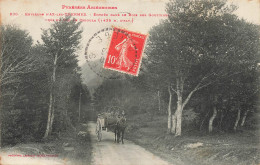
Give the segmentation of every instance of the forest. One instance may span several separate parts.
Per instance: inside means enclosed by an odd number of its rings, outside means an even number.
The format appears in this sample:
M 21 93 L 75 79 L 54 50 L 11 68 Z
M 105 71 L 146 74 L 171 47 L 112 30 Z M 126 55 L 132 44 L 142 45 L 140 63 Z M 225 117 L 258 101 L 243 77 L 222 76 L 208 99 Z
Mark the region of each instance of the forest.
M 237 17 L 233 12 L 237 8 L 234 6 L 227 6 L 224 1 L 209 2 L 205 1 L 194 2 L 192 1 L 174 1 L 175 3 L 169 2 L 166 9 L 168 14 L 168 19 L 162 21 L 157 25 L 151 28 L 146 46 L 141 69 L 138 77 L 125 76 L 119 80 L 113 80 L 105 79 L 102 85 L 98 87 L 94 93 L 93 98 L 97 111 L 109 111 L 115 109 L 124 110 L 127 115 L 147 114 L 147 118 L 152 118 L 159 114 L 168 116 L 166 129 L 168 134 L 173 134 L 180 137 L 182 133 L 182 124 L 186 127 L 190 126 L 197 130 L 211 132 L 217 131 L 230 132 L 246 127 L 257 129 L 259 117 L 259 101 L 258 97 L 259 91 L 259 25 L 255 25 Z
M 150 29 L 138 77 L 132 77 L 127 75 L 121 76 L 121 80 L 104 79 L 101 85 L 96 88 L 93 95 L 93 108 L 97 113 L 118 111 L 125 113 L 127 120 L 126 137 L 150 151 L 175 164 L 242 164 L 259 164 L 259 122 L 260 118 L 259 113 L 259 79 L 260 73 L 259 52 L 259 25 L 252 24 L 234 14 L 237 6 L 227 5 L 225 1 L 179 1 L 173 0 L 166 4 L 167 18 Z
M 32 141 L 40 141 L 49 138 L 50 135 L 59 135 L 61 131 L 70 130 L 74 130 L 76 125 L 80 122 L 86 119 L 86 112 L 87 108 L 90 104 L 90 94 L 86 85 L 82 83 L 81 74 L 79 73 L 80 69 L 77 62 L 78 50 L 82 32 L 80 28 L 80 23 L 73 21 L 61 21 L 53 24 L 50 28 L 42 30 L 42 43 L 38 42 L 34 44 L 29 32 L 22 29 L 15 25 L 1 25 L 1 72 L 0 76 L 1 94 L 0 100 L 1 110 L 0 112 L 1 116 L 0 135 L 1 146 L 12 145 L 19 143 L 24 143 Z M 69 16 L 65 19 L 71 19 Z

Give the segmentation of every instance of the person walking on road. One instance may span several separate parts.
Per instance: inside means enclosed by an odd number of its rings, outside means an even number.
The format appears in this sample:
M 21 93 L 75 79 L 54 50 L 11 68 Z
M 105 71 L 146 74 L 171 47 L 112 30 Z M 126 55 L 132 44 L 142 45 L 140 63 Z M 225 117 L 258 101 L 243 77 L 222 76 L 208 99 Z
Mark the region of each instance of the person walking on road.
M 101 133 L 102 129 L 102 126 L 100 117 L 102 116 L 99 114 L 98 114 L 96 126 L 96 132 L 98 140 L 99 141 L 101 141 L 102 137 L 102 131 Z

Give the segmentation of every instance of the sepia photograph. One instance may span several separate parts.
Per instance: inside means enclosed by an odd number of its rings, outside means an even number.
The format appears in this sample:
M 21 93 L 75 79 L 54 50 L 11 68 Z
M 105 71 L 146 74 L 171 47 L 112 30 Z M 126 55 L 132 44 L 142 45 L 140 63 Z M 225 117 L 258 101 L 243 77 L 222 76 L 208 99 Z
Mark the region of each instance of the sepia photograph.
M 260 0 L 81 0 L 0 0 L 0 165 L 260 165 L 260 160 Z

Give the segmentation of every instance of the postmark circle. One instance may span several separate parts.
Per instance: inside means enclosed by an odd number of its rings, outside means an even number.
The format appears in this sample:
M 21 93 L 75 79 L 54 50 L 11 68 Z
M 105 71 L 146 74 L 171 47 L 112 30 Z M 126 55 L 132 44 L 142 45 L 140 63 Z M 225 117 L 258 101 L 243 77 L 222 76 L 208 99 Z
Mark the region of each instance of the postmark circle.
M 103 66 L 106 59 L 106 57 L 109 47 L 109 45 L 111 41 L 112 33 L 114 32 L 124 34 L 120 36 L 123 37 L 123 36 L 131 38 L 129 39 L 132 40 L 132 39 L 130 35 L 129 36 L 127 31 L 120 29 L 115 29 L 112 27 L 108 27 L 102 29 L 98 31 L 89 39 L 85 48 L 85 58 L 87 63 L 89 67 L 94 73 L 103 78 L 110 79 L 124 79 L 126 74 L 116 71 L 104 68 Z M 133 65 L 127 70 L 130 72 L 136 62 L 137 56 L 137 49 L 135 44 L 134 43 L 135 52 Z

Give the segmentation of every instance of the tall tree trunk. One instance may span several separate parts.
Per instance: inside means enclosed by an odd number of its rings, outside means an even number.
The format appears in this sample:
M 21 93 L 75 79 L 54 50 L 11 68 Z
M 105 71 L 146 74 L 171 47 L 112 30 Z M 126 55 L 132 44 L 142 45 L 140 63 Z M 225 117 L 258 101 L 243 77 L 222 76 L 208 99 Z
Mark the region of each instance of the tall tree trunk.
M 55 107 L 54 108 L 55 102 L 55 97 L 53 97 L 53 104 L 51 118 L 50 125 L 50 129 L 49 133 L 50 135 L 52 131 L 52 127 L 54 119 L 54 115 Z
M 172 114 L 171 108 L 172 100 L 172 95 L 170 87 L 170 84 L 168 87 L 169 96 L 168 111 L 168 127 L 167 132 L 170 133 L 171 133 L 172 123 L 172 118 L 171 120 Z
M 181 103 L 177 103 L 177 109 L 175 115 L 176 113 L 176 129 L 175 136 L 180 136 L 181 134 L 182 120 L 182 109 L 183 111 L 182 107 L 182 103 L 180 102 Z
M 50 126 L 52 115 L 52 111 L 53 107 L 52 109 L 53 103 L 53 93 L 51 92 L 53 92 L 51 89 L 50 96 L 49 106 L 48 113 L 47 125 L 46 130 L 44 136 L 44 138 L 47 138 L 50 132 Z
M 160 92 L 159 89 L 157 94 L 158 96 L 158 110 L 161 111 L 161 105 L 160 96 Z
M 177 78 L 176 88 L 177 90 L 176 89 L 177 99 L 177 108 L 175 113 L 176 117 L 176 127 L 175 136 L 180 136 L 181 134 L 182 118 L 183 102 L 183 82 L 181 78 L 179 79 Z
M 176 114 L 175 114 L 173 115 L 172 116 L 172 124 L 171 133 L 174 134 L 176 133 Z
M 47 125 L 45 133 L 44 138 L 46 138 L 51 134 L 53 121 L 54 117 L 54 86 L 56 79 L 56 72 L 57 64 L 58 54 L 55 54 L 53 66 L 53 72 L 51 80 L 50 95 L 49 107 L 48 112 L 48 116 Z
M 209 128 L 208 129 L 210 134 L 213 130 L 213 124 L 215 119 L 217 115 L 217 106 L 216 108 L 217 104 L 217 99 L 218 99 L 217 95 L 214 95 L 213 106 L 213 113 L 209 121 Z
M 237 129 L 237 128 L 240 118 L 241 114 L 241 110 L 240 107 L 238 107 L 237 116 L 233 129 L 235 132 Z
M 243 127 L 245 123 L 246 118 L 249 111 L 250 110 L 246 110 L 243 115 L 242 120 L 240 126 Z
M 217 114 L 217 110 L 215 104 L 213 108 L 213 113 L 209 121 L 209 126 L 208 130 L 209 128 L 209 132 L 210 134 L 213 130 L 213 124 L 215 117 L 216 119 Z

